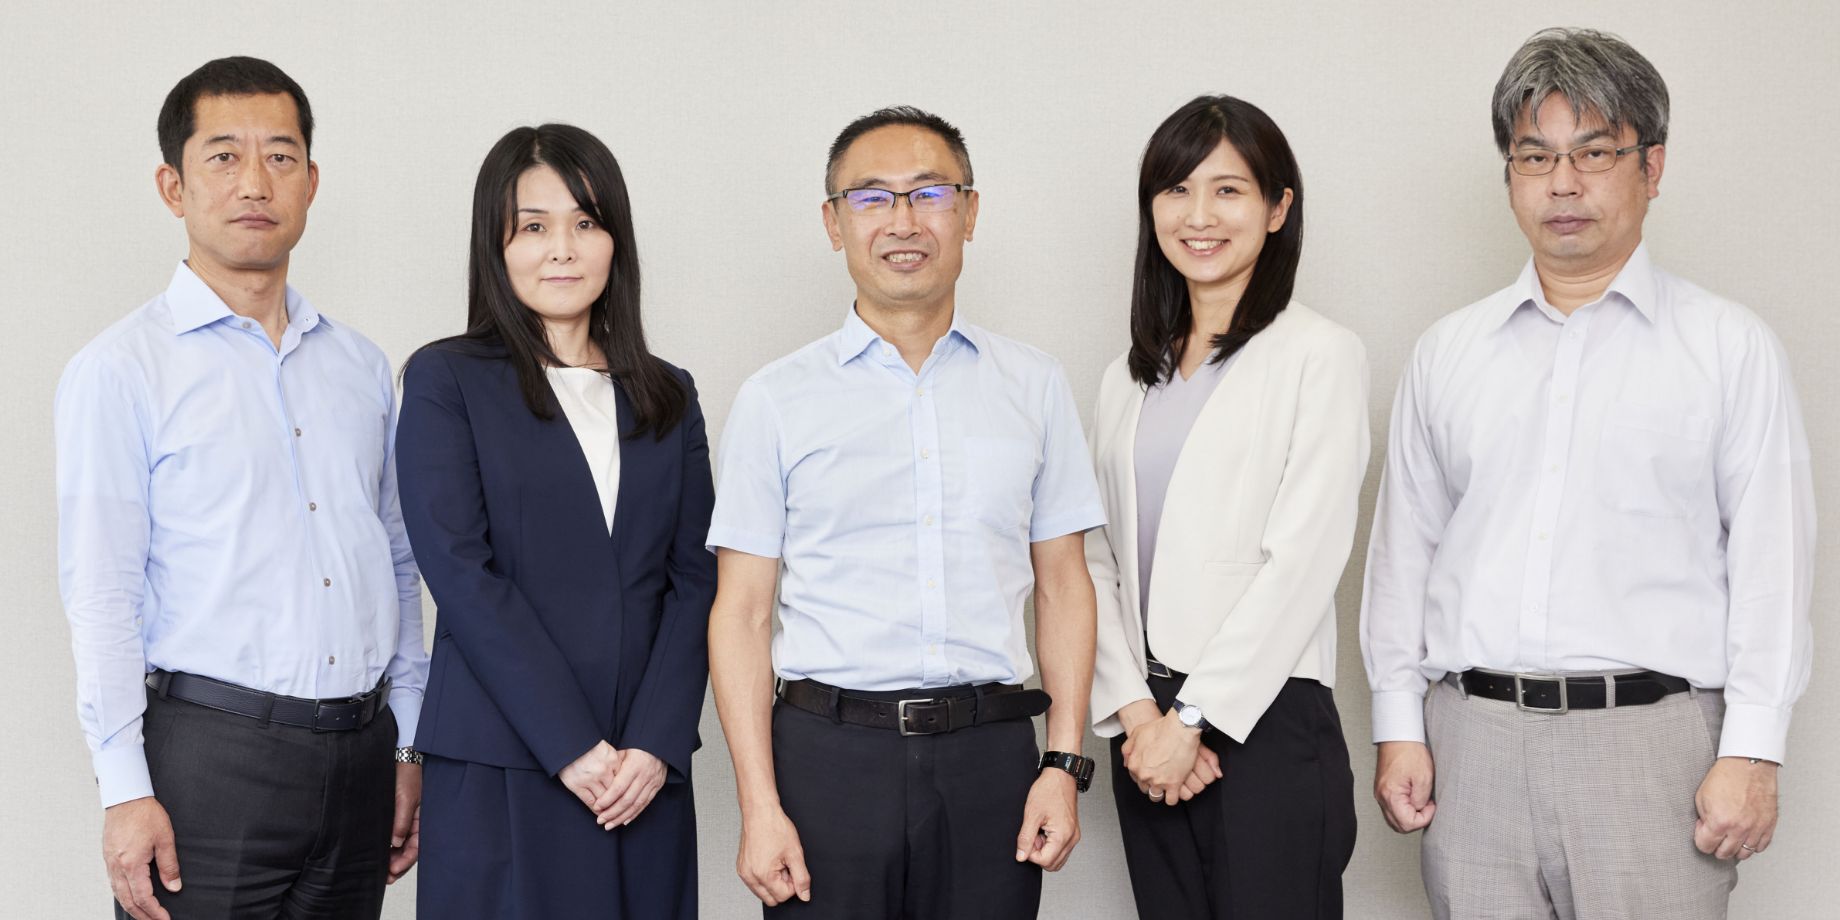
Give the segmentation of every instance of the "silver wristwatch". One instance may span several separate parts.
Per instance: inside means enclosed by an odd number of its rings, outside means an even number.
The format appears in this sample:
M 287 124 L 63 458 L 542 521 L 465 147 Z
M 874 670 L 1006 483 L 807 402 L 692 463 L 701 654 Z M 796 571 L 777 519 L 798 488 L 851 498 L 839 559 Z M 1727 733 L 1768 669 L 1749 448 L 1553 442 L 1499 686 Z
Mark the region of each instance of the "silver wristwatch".
M 396 747 L 394 751 L 393 760 L 398 763 L 422 765 L 424 760 L 424 755 L 411 747 Z
M 1180 722 L 1187 727 L 1199 729 L 1204 732 L 1210 730 L 1214 727 L 1205 719 L 1200 708 L 1196 705 L 1183 703 L 1179 700 L 1174 700 L 1174 707 Z

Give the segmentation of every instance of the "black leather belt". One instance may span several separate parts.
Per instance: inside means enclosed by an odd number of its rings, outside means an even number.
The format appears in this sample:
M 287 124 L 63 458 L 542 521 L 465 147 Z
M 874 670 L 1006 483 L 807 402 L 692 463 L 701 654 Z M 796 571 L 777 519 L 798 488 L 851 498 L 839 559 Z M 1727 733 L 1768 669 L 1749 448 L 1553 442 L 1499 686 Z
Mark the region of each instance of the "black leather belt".
M 258 720 L 265 724 L 271 722 L 323 732 L 356 730 L 368 725 L 387 705 L 389 682 L 387 676 L 371 691 L 358 697 L 319 700 L 299 698 L 260 691 L 206 677 L 179 672 L 155 670 L 146 677 L 147 686 L 161 695 L 217 710 Z
M 915 694 L 914 698 L 879 698 L 885 694 L 872 695 L 844 690 L 809 679 L 783 682 L 778 693 L 783 701 L 797 708 L 838 721 L 875 728 L 897 730 L 903 735 L 926 735 L 944 733 L 981 724 L 1034 717 L 1046 712 L 1052 700 L 1046 692 L 1017 685 L 987 684 L 903 691 Z
M 1187 673 L 1175 671 L 1153 657 L 1147 657 L 1146 662 L 1147 676 L 1156 678 L 1169 679 L 1184 679 Z
M 1515 703 L 1523 711 L 1550 713 L 1652 704 L 1669 695 L 1690 690 L 1686 679 L 1651 671 L 1641 671 L 1611 675 L 1559 677 L 1504 673 L 1472 669 L 1458 675 L 1459 686 L 1468 695 Z

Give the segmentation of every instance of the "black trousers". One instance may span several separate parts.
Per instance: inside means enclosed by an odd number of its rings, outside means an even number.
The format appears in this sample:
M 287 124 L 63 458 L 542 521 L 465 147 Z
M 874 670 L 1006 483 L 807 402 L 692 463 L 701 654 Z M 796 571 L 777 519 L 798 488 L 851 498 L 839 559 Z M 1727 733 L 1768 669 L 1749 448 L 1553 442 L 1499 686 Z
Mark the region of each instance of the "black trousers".
M 1112 744 L 1112 778 L 1127 864 L 1139 913 L 1146 920 L 1323 920 L 1343 917 L 1341 875 L 1353 852 L 1356 830 L 1351 767 L 1331 690 L 1316 681 L 1290 678 L 1243 745 L 1214 730 L 1203 735 L 1203 742 L 1219 756 L 1224 776 L 1188 802 L 1172 806 L 1148 800 L 1124 769 L 1121 735 Z M 1149 678 L 1156 703 L 1166 711 L 1179 691 L 1181 679 Z
M 772 733 L 775 769 L 782 806 L 797 829 L 811 876 L 811 902 L 792 901 L 763 911 L 770 920 L 1021 920 L 1037 916 L 1041 887 L 1040 867 L 1013 859 L 1027 795 L 1038 773 L 1039 757 L 1032 721 L 1024 719 L 992 723 L 937 735 L 904 737 L 895 731 L 845 724 L 782 704 L 774 708 Z M 886 695 L 891 698 L 936 696 L 938 692 L 910 691 Z
M 307 920 L 359 920 L 379 917 L 384 896 L 394 799 L 396 722 L 386 707 L 367 727 L 352 731 L 316 733 L 308 729 L 261 722 L 149 693 L 143 733 L 155 796 L 172 819 L 183 888 L 177 894 L 163 890 L 156 868 L 150 869 L 157 899 L 175 920 Z M 117 918 L 129 916 L 116 904 Z

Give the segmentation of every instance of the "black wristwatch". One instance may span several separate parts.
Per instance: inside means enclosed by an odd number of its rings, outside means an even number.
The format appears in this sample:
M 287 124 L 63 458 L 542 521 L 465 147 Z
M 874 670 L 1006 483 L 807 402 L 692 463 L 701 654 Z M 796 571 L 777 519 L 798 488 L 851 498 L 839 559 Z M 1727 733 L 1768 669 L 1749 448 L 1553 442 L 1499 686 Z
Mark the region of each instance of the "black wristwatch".
M 1094 760 L 1077 754 L 1065 752 L 1049 751 L 1042 756 L 1040 769 L 1054 768 L 1062 770 L 1075 777 L 1077 792 L 1084 793 L 1089 789 L 1094 771 Z

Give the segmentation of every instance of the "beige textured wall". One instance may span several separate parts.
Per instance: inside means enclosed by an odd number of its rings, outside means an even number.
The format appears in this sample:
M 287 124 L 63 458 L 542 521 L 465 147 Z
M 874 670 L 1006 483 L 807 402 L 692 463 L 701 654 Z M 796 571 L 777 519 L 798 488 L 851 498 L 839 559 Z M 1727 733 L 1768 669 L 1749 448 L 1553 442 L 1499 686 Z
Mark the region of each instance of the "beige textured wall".
M 820 169 L 827 141 L 850 117 L 896 101 L 940 111 L 966 130 L 983 192 L 982 218 L 959 295 L 971 318 L 1059 355 L 1087 408 L 1104 364 L 1124 346 L 1136 158 L 1155 123 L 1198 91 L 1230 91 L 1263 105 L 1289 133 L 1307 177 L 1308 240 L 1299 297 L 1362 334 L 1372 358 L 1376 439 L 1410 343 L 1435 318 L 1511 281 L 1526 253 L 1508 212 L 1486 119 L 1490 86 L 1518 42 L 1542 25 L 1585 24 L 1621 33 L 1652 58 L 1674 90 L 1673 144 L 1648 238 L 1663 266 L 1756 308 L 1787 342 L 1806 407 L 1823 517 L 1840 523 L 1840 420 L 1833 406 L 1840 336 L 1832 282 L 1840 183 L 1832 181 L 1840 14 L 1827 2 L 1478 4 L 1472 0 L 1333 4 L 835 3 L 481 3 L 52 5 L 8 0 L 0 14 L 0 230 L 6 398 L 0 401 L 0 569 L 6 638 L 0 821 L 0 916 L 27 918 L 102 916 L 108 901 L 98 858 L 99 814 L 75 717 L 68 635 L 56 591 L 51 398 L 62 363 L 96 332 L 161 289 L 184 246 L 182 229 L 155 200 L 153 116 L 171 83 L 207 58 L 241 52 L 274 59 L 306 86 L 318 114 L 322 186 L 292 277 L 323 310 L 364 330 L 398 362 L 418 343 L 461 328 L 467 203 L 478 159 L 504 129 L 536 120 L 570 120 L 601 134 L 620 158 L 632 183 L 654 345 L 695 372 L 715 432 L 739 382 L 761 364 L 829 331 L 841 318 L 852 289 L 818 222 Z M 1744 867 L 1734 917 L 1831 918 L 1840 892 L 1829 847 L 1840 820 L 1834 620 L 1840 540 L 1826 539 L 1818 560 L 1816 681 L 1797 712 L 1776 846 Z M 1386 831 L 1368 797 L 1367 696 L 1354 637 L 1359 561 L 1343 581 L 1340 706 L 1355 755 L 1361 841 L 1346 880 L 1352 918 L 1422 917 L 1415 842 Z M 1108 793 L 1085 797 L 1085 840 L 1065 872 L 1047 881 L 1044 915 L 1071 919 L 1128 917 L 1129 893 Z M 710 706 L 698 766 L 705 915 L 758 916 L 731 870 L 738 829 L 730 768 Z M 393 891 L 386 916 L 412 917 L 413 879 Z M 1377 460 L 1363 504 L 1363 536 L 1378 471 Z

